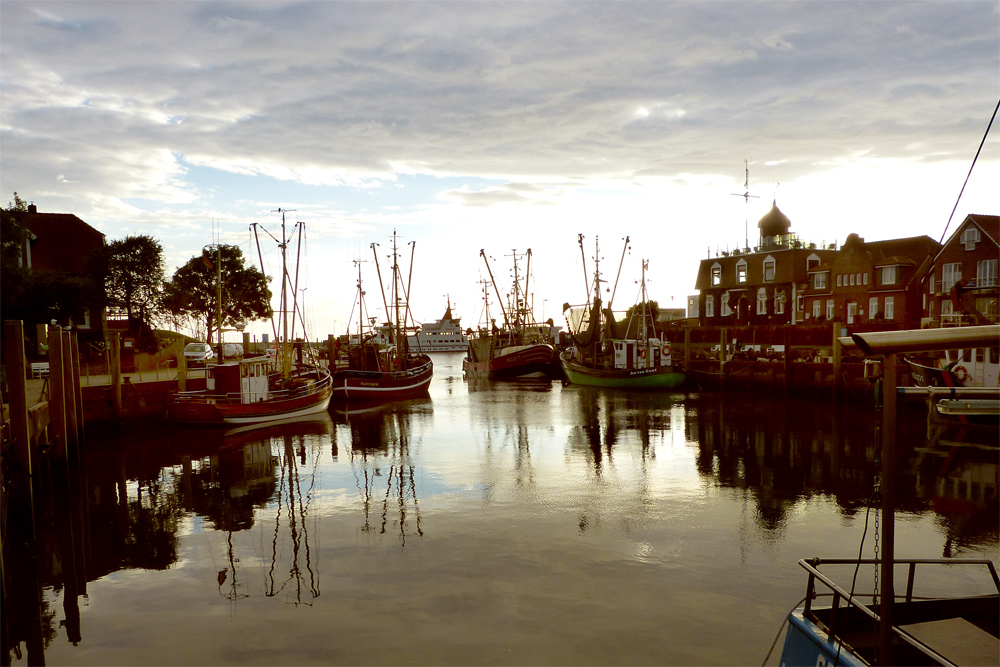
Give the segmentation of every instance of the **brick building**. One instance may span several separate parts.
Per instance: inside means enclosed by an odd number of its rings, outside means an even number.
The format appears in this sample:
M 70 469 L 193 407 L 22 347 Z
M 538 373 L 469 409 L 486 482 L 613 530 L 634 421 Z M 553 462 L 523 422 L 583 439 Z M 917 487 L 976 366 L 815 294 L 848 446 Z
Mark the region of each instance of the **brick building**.
M 998 274 L 998 259 L 1000 255 L 1000 216 L 974 214 L 966 217 L 933 258 L 933 267 L 924 280 L 925 325 L 934 327 L 994 323 L 1000 321 Z

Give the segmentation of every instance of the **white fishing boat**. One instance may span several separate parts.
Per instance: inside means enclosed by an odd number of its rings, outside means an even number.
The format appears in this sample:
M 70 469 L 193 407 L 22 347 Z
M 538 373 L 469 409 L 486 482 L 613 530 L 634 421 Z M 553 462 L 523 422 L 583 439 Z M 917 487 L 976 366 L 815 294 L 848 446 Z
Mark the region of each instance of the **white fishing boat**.
M 418 331 L 408 337 L 410 348 L 421 352 L 465 352 L 468 348 L 468 340 L 461 327 L 460 319 L 453 316 L 449 296 L 446 310 L 442 318 L 433 322 L 424 322 Z

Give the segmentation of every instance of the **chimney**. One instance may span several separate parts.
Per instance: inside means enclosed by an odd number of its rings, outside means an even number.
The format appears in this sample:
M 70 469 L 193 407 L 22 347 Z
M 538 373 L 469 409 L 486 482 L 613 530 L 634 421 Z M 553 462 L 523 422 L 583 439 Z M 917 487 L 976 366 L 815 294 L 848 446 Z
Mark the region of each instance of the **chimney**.
M 28 213 L 31 214 L 37 214 L 37 207 L 33 202 L 28 205 Z

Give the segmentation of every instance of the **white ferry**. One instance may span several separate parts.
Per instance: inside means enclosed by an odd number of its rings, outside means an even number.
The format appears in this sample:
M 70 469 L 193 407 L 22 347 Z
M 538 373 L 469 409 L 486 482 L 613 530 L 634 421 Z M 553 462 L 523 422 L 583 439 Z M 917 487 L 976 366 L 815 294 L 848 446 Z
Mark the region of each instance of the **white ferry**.
M 440 320 L 433 322 L 423 323 L 418 331 L 408 337 L 408 342 L 411 350 L 423 352 L 463 352 L 468 350 L 468 340 L 460 325 L 460 318 L 453 318 L 449 299 L 446 311 Z

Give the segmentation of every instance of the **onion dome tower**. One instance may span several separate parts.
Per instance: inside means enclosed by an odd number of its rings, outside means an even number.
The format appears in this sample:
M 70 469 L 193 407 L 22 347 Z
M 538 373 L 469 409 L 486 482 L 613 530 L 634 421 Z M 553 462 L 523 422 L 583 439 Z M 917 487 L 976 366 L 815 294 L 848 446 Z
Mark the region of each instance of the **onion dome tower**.
M 758 225 L 760 237 L 760 243 L 761 247 L 777 244 L 781 243 L 782 238 L 788 236 L 791 225 L 790 219 L 783 213 L 778 208 L 775 200 L 771 210 L 760 219 Z

